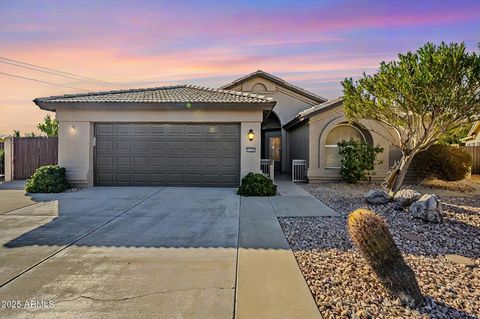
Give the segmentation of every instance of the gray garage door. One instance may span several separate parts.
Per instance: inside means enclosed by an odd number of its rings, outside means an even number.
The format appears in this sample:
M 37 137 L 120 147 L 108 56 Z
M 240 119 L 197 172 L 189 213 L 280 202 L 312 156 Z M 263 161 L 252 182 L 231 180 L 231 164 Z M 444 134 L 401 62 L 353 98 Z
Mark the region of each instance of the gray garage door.
M 153 123 L 149 124 L 127 123 L 96 123 L 95 128 L 96 143 L 95 160 L 95 179 L 96 185 L 108 186 L 151 185 L 202 186 L 238 186 L 239 182 L 240 160 L 240 128 L 238 124 L 175 124 Z

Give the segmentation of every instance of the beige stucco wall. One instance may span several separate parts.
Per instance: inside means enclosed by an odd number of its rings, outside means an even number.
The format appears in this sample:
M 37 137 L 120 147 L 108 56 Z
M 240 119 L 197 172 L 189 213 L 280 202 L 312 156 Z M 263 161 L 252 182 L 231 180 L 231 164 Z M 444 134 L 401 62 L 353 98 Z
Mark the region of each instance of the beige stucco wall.
M 260 131 L 263 118 L 263 111 L 259 109 L 245 110 L 167 110 L 163 111 L 155 110 L 94 110 L 90 109 L 78 110 L 65 109 L 59 108 L 56 117 L 59 121 L 59 165 L 66 168 L 69 181 L 78 186 L 93 186 L 94 122 L 130 122 L 197 123 L 201 122 L 218 123 L 239 123 L 241 128 L 241 135 L 240 170 L 241 178 L 249 172 L 260 172 Z M 248 141 L 247 134 L 251 128 L 256 133 L 253 141 Z M 257 152 L 251 153 L 247 152 L 247 147 L 255 147 Z
M 325 140 L 329 132 L 337 125 L 341 123 L 347 122 L 342 105 L 332 109 L 311 117 L 309 120 L 309 162 L 308 175 L 309 181 L 313 183 L 328 180 L 335 180 L 340 179 L 339 169 L 325 167 Z M 384 148 L 384 151 L 376 157 L 383 162 L 375 167 L 373 179 L 382 179 L 387 175 L 391 159 L 389 158 L 390 154 L 391 145 L 390 141 L 396 138 L 393 132 L 389 130 L 377 122 L 363 120 L 358 122 L 363 128 L 368 130 L 374 145 Z
M 255 76 L 235 86 L 231 90 L 246 92 L 250 92 L 267 96 L 273 98 L 276 102 L 273 111 L 278 117 L 282 126 L 292 120 L 300 112 L 313 106 L 318 104 L 318 102 L 303 95 L 299 94 L 260 76 Z M 287 173 L 290 169 L 289 161 L 290 163 L 287 141 L 285 129 L 281 129 L 282 143 L 282 171 Z M 266 89 L 266 91 L 262 91 L 254 90 L 257 84 L 262 84 Z

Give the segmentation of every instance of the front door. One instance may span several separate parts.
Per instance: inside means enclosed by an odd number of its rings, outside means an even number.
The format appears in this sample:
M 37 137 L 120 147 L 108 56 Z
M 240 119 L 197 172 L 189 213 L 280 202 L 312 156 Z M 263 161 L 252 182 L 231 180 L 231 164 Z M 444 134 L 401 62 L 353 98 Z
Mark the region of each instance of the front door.
M 269 137 L 269 159 L 274 160 L 275 170 L 281 170 L 281 160 L 282 154 L 281 152 L 282 148 L 281 137 L 279 136 Z

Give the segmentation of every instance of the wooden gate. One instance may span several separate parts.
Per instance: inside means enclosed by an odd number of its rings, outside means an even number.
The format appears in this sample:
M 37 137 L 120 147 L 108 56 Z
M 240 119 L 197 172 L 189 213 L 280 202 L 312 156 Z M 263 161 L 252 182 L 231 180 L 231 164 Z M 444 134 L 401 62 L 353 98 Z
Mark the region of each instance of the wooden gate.
M 480 146 L 466 146 L 462 147 L 462 151 L 463 150 L 472 156 L 472 174 L 480 174 Z
M 13 180 L 22 180 L 30 178 L 37 168 L 46 165 L 58 164 L 58 137 L 30 137 L 12 138 L 13 146 Z

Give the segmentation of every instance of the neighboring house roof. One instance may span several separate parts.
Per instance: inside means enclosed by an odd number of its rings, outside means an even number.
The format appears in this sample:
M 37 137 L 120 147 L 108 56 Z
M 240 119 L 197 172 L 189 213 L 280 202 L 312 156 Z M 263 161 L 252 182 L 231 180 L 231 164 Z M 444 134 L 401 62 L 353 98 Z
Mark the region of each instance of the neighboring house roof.
M 475 139 L 478 133 L 479 133 L 480 127 L 480 121 L 475 121 L 469 131 L 467 136 L 460 140 L 464 142 L 470 140 Z
M 298 113 L 298 115 L 293 119 L 291 121 L 284 125 L 284 128 L 288 128 L 293 126 L 315 115 L 343 104 L 343 97 L 339 97 L 339 98 L 334 99 L 314 106 Z
M 327 99 L 321 96 L 316 94 L 294 85 L 278 77 L 266 72 L 261 70 L 258 70 L 254 72 L 244 76 L 230 83 L 219 88 L 222 89 L 231 89 L 235 86 L 244 82 L 254 77 L 262 77 L 273 82 L 290 89 L 290 90 L 308 97 L 311 99 L 320 103 L 327 101 Z
M 256 94 L 218 89 L 189 85 L 178 85 L 172 86 L 110 91 L 75 94 L 38 98 L 33 101 L 38 105 L 48 103 L 190 103 L 272 103 L 276 103 L 272 98 Z

